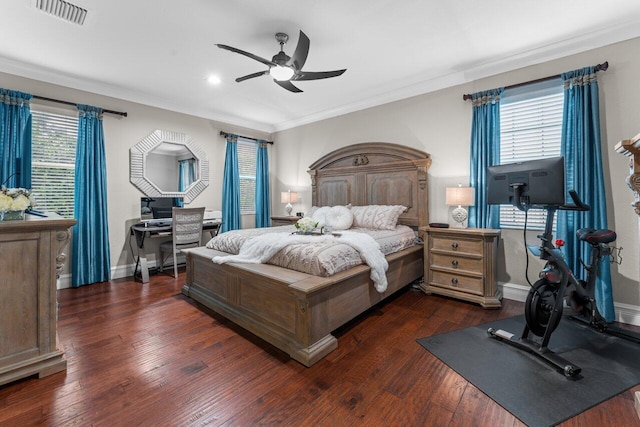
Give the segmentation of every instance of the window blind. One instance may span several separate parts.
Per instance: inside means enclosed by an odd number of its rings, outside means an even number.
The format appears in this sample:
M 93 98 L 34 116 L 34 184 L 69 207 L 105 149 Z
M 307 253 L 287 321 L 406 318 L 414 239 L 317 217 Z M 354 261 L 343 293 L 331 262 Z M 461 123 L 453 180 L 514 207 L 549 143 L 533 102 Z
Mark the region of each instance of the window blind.
M 77 139 L 77 117 L 32 110 L 32 191 L 37 203 L 36 209 L 56 212 L 65 218 L 74 218 L 74 193 L 75 163 Z
M 242 213 L 255 213 L 255 200 L 256 178 L 257 156 L 257 144 L 252 141 L 248 141 L 238 138 L 238 161 L 240 184 L 240 208 Z
M 507 93 L 503 98 L 500 109 L 500 164 L 504 164 L 550 157 L 557 157 L 561 155 L 561 142 L 563 103 L 563 95 L 562 87 L 559 83 L 557 86 L 545 90 L 532 92 L 529 97 L 519 94 L 510 101 Z M 525 213 L 514 207 L 509 205 L 500 205 L 500 227 L 505 228 L 523 228 L 525 221 Z M 544 229 L 546 212 L 539 209 L 530 209 L 528 216 L 527 227 L 533 229 Z

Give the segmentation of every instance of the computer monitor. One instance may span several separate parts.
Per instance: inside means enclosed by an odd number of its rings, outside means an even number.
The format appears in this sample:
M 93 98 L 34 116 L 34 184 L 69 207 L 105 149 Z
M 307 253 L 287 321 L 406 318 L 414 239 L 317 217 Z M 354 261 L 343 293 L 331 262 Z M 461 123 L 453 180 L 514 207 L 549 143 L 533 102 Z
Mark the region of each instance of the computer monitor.
M 140 200 L 141 220 L 168 218 L 172 218 L 172 207 L 179 207 L 182 200 L 182 198 L 172 197 L 142 197 Z
M 487 167 L 487 204 L 507 204 L 538 207 L 553 205 L 565 205 L 565 192 L 564 157 L 553 157 Z M 520 195 L 520 200 L 515 200 L 516 187 L 519 187 Z

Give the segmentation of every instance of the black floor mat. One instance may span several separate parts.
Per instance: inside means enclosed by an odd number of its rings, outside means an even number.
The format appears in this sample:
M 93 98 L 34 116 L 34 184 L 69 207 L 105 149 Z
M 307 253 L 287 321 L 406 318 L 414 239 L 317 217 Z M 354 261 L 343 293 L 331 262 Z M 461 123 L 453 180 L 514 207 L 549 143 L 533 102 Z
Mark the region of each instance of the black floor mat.
M 600 333 L 579 322 L 566 318 L 562 320 L 550 340 L 548 348 L 583 369 L 575 378 L 569 379 L 535 356 L 489 337 L 486 332 L 489 327 L 505 330 L 520 336 L 525 322 L 523 315 L 417 340 L 421 345 L 523 422 L 532 427 L 554 425 L 572 417 L 640 383 L 640 345 L 623 339 Z

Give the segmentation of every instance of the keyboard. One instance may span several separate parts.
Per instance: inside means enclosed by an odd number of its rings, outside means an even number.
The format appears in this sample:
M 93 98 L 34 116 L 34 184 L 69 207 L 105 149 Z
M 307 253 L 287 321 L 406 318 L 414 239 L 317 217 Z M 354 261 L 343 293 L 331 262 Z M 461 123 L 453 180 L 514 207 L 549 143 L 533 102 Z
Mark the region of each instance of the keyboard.
M 172 219 L 170 218 L 164 218 L 160 219 L 152 219 L 147 222 L 148 226 L 154 226 L 159 227 L 168 226 L 172 225 Z
M 210 225 L 220 223 L 220 220 L 212 219 L 208 219 L 203 221 L 203 225 Z

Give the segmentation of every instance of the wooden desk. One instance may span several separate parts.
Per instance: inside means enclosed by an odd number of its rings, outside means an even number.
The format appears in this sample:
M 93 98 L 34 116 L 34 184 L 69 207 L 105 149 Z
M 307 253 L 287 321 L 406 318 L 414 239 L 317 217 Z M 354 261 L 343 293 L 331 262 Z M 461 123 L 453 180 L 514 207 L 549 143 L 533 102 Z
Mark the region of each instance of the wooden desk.
M 144 223 L 139 223 L 131 226 L 130 233 L 135 236 L 138 249 L 138 260 L 134 272 L 134 280 L 139 264 L 140 268 L 142 283 L 149 283 L 149 272 L 146 254 L 144 247 L 144 242 L 147 237 L 152 238 L 163 238 L 172 236 L 172 225 L 155 226 Z M 203 224 L 203 232 L 210 232 L 213 238 L 218 232 L 222 223 L 221 221 L 214 221 L 206 220 Z

